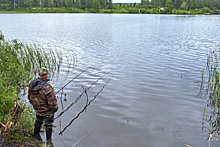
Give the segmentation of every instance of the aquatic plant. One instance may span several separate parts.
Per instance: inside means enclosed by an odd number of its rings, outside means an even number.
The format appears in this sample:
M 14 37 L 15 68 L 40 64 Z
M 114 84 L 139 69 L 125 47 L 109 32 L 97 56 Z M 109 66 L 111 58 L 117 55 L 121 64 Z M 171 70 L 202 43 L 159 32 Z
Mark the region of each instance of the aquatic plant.
M 17 55 L 17 58 L 20 63 L 24 68 L 24 70 L 25 70 L 33 74 L 33 73 L 36 74 L 39 69 L 43 67 L 45 67 L 51 70 L 52 71 L 56 71 L 56 69 L 59 73 L 60 63 L 62 60 L 62 54 L 58 53 L 58 51 L 57 50 L 53 50 L 50 48 L 43 49 L 40 45 L 36 45 L 35 43 L 25 44 L 21 43 L 17 40 L 12 40 L 12 42 L 8 45 L 11 45 L 13 49 Z
M 0 127 L 4 128 L 2 132 L 4 132 L 6 139 L 9 140 L 16 137 L 16 134 L 11 137 L 11 133 L 18 132 L 18 134 L 24 133 L 27 134 L 32 132 L 33 130 L 35 116 L 32 111 L 31 107 L 25 106 L 25 102 L 20 102 L 18 107 L 22 107 L 22 111 L 19 115 L 19 119 L 14 119 L 13 114 L 11 110 L 14 106 L 14 97 L 20 98 L 19 94 L 23 88 L 25 90 L 29 83 L 33 78 L 38 76 L 37 72 L 41 67 L 45 67 L 49 69 L 52 76 L 58 73 L 59 74 L 60 67 L 63 60 L 67 61 L 68 67 L 69 68 L 73 67 L 76 62 L 75 54 L 68 50 L 68 56 L 63 52 L 50 48 L 46 48 L 46 49 L 35 43 L 22 43 L 17 40 L 6 40 L 4 36 L 0 31 L 0 102 Z M 0 133 L 1 135 L 1 128 Z
M 220 46 L 216 46 L 216 48 L 210 50 L 207 55 L 207 61 L 206 61 L 204 69 L 202 71 L 202 80 L 200 88 L 199 97 L 204 98 L 206 101 L 206 107 L 204 108 L 203 119 L 203 128 L 205 128 L 209 131 L 209 135 L 210 134 L 208 139 L 210 140 L 210 137 L 217 137 L 220 133 L 220 87 L 219 82 L 220 74 L 219 70 L 220 70 L 219 66 L 220 60 Z M 205 122 L 208 122 L 209 126 L 205 126 Z

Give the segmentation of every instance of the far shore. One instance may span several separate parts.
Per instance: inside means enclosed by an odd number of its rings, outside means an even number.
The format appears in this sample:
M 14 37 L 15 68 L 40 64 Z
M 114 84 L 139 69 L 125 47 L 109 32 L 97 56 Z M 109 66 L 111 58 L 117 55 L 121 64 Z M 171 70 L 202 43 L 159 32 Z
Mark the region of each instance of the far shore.
M 126 9 L 122 8 L 118 9 L 84 9 L 79 9 L 71 8 L 73 9 L 68 8 L 64 9 L 66 8 L 42 8 L 38 7 L 36 8 L 19 9 L 11 10 L 0 10 L 0 12 L 1 14 L 6 13 L 96 13 L 101 14 L 99 13 L 114 14 L 163 14 L 188 15 L 217 15 L 215 14 L 205 13 L 201 13 L 201 11 L 190 10 L 172 10 L 172 13 L 166 12 L 168 13 L 165 13 L 154 8 L 152 9 L 139 8 L 141 9 L 134 8 Z

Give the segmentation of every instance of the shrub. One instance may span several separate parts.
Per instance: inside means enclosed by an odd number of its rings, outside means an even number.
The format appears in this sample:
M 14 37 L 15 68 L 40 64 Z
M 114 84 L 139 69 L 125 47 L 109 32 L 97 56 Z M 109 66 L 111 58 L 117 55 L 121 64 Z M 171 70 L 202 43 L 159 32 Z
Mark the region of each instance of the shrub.
M 1 117 L 0 121 L 2 122 L 3 116 L 5 116 L 13 106 L 14 100 L 13 102 L 16 92 L 17 94 L 17 91 L 15 87 L 9 86 L 8 87 L 4 85 L 5 81 L 4 83 L 5 78 L 1 76 L 3 75 L 1 71 L 0 80 L 0 102 L 1 100 L 0 109 L 0 119 Z
M 154 7 L 152 5 L 148 5 L 148 9 L 152 9 Z
M 213 10 L 213 14 L 220 14 L 220 10 L 219 10 L 214 7 Z
M 5 81 L 2 81 L 4 86 L 14 86 L 17 84 L 25 83 L 26 85 L 27 80 L 25 79 L 29 79 L 29 77 L 30 75 L 28 71 L 24 69 L 24 68 L 19 60 L 20 57 L 19 56 L 16 52 L 14 47 L 9 42 L 1 41 L 0 44 L 0 66 L 1 72 L 0 74 L 4 80 Z
M 137 9 L 131 9 L 130 8 L 129 13 L 135 14 L 139 13 L 139 10 Z
M 141 13 L 144 14 L 151 14 L 150 10 L 142 10 Z
M 0 109 L 0 116 L 3 116 L 9 112 L 9 111 L 13 106 L 15 94 L 17 94 L 19 90 L 20 85 L 25 84 L 27 84 L 28 80 L 30 80 L 31 77 L 29 72 L 26 70 L 24 70 L 24 68 L 21 63 L 20 64 L 19 58 L 14 49 L 13 46 L 11 46 L 9 42 L 4 41 L 4 37 L 1 33 L 0 47 L 0 94 L 0 102 L 1 100 Z
M 59 67 L 63 57 L 62 53 L 55 52 L 56 50 L 49 49 L 44 49 L 40 47 L 35 44 L 25 44 L 21 43 L 17 40 L 6 41 L 3 35 L 0 30 L 0 103 L 0 121 L 4 124 L 7 122 L 13 122 L 12 113 L 8 112 L 10 111 L 14 105 L 14 100 L 15 96 L 19 97 L 18 93 L 30 82 L 33 77 L 37 75 L 36 72 L 37 71 L 36 66 L 39 68 L 44 67 L 51 69 L 51 74 L 59 72 Z M 21 117 L 17 123 L 16 128 L 11 130 L 20 132 L 24 132 L 29 133 L 33 131 L 35 115 L 32 114 L 32 107 L 25 107 L 21 101 L 19 105 L 24 108 L 23 113 L 19 116 Z M 68 57 L 66 54 L 66 59 L 70 68 L 70 64 L 75 65 L 75 54 L 68 51 Z M 11 133 L 9 132 L 6 140 L 10 139 Z
M 192 14 L 202 14 L 202 13 L 201 9 L 194 9 L 194 11 L 192 11 Z
M 160 12 L 156 9 L 152 9 L 151 12 L 151 14 L 160 14 Z
M 167 9 L 164 10 L 159 12 L 162 14 L 167 14 L 168 11 L 169 13 L 169 10 Z
M 213 13 L 212 10 L 207 7 L 205 7 L 201 9 L 202 13 L 208 13 L 212 14 Z

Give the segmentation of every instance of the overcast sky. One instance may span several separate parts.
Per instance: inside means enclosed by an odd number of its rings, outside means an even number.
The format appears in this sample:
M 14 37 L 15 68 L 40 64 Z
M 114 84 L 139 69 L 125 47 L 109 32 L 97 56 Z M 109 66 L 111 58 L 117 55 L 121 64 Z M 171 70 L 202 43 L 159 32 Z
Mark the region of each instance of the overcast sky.
M 135 3 L 133 2 L 139 3 L 142 1 L 140 0 L 113 0 L 113 3 L 121 3 L 119 2 L 124 3 Z

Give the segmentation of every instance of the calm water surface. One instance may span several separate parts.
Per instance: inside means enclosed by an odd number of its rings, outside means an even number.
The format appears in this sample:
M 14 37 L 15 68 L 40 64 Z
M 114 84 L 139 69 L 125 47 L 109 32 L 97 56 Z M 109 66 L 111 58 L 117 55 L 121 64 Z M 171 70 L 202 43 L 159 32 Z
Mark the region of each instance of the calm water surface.
M 65 107 L 83 91 L 82 86 L 87 87 L 106 72 L 111 71 L 114 76 L 106 87 L 79 118 L 75 120 L 71 126 L 63 133 L 63 137 L 58 135 L 60 128 L 55 129 L 53 135 L 53 145 L 59 147 L 64 146 L 71 147 L 87 133 L 87 132 L 93 128 L 76 146 L 81 147 L 183 147 L 187 144 L 193 147 L 207 147 L 208 143 L 206 140 L 208 136 L 208 132 L 205 128 L 202 132 L 203 112 L 206 100 L 197 97 L 200 88 L 201 74 L 199 70 L 204 67 L 207 53 L 210 48 L 214 48 L 216 44 L 220 44 L 220 15 L 210 16 L 151 15 L 107 14 L 0 14 L 0 28 L 7 38 L 15 38 L 27 42 L 37 41 L 40 45 L 49 46 L 64 51 L 68 57 L 68 50 L 73 50 L 77 57 L 77 66 L 71 70 L 67 76 L 68 66 L 66 62 L 62 62 L 62 68 L 59 76 L 58 81 L 54 79 L 51 83 L 55 87 L 55 91 L 87 67 L 92 65 L 93 68 L 84 73 L 76 80 L 67 86 L 64 91 L 67 95 L 67 102 L 63 102 Z M 86 98 L 84 95 L 78 103 L 72 106 L 62 117 L 62 129 L 82 110 L 86 102 Z M 107 75 L 88 91 L 89 100 L 93 98 L 112 75 Z M 213 139 L 211 143 L 212 147 L 220 145 L 219 141 Z M 59 127 L 59 119 L 55 121 L 55 125 Z M 61 110 L 60 99 L 59 101 L 59 113 Z M 45 138 L 45 134 L 41 135 Z

